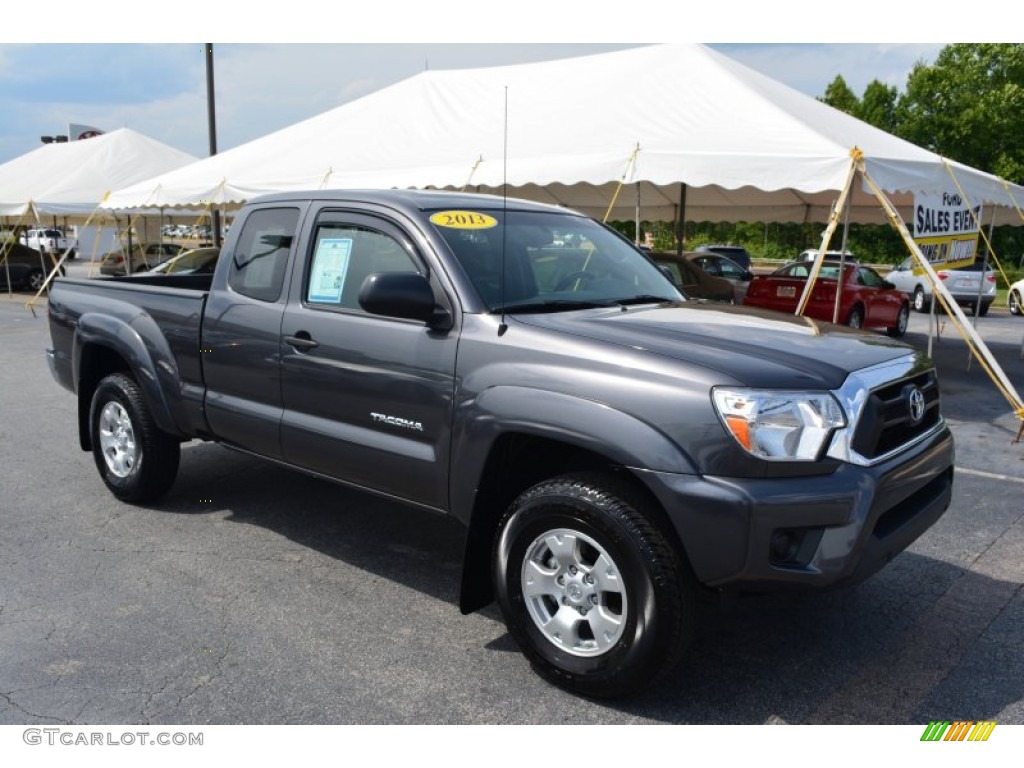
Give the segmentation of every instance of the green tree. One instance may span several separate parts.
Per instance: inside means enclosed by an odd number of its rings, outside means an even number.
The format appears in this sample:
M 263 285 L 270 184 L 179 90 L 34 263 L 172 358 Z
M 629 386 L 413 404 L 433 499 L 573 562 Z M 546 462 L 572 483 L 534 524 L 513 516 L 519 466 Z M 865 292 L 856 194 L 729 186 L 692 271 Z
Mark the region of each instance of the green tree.
M 835 108 L 852 115 L 856 115 L 860 105 L 858 98 L 841 75 L 837 75 L 827 87 L 824 95 L 819 100 Z
M 854 114 L 862 120 L 889 133 L 898 134 L 902 120 L 902 110 L 899 105 L 899 90 L 893 86 L 888 86 L 876 79 L 868 84 L 860 101 L 858 109 Z
M 1024 182 L 1024 44 L 986 44 L 951 44 L 942 49 L 932 66 L 919 61 L 908 77 L 906 89 L 898 105 L 904 116 L 899 132 L 904 138 L 947 157 L 996 174 L 1017 183 Z

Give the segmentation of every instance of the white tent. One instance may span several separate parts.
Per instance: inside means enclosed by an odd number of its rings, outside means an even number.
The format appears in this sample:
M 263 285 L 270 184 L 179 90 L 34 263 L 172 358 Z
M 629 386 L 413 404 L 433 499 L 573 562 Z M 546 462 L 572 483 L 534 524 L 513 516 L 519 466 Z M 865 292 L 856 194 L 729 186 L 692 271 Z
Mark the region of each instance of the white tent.
M 127 128 L 123 128 L 100 136 L 79 141 L 43 145 L 0 166 L 0 216 L 36 219 L 42 214 L 82 218 L 92 213 L 108 192 L 195 162 L 195 157 Z
M 622 178 L 638 191 L 619 195 L 614 218 L 632 218 L 638 195 L 645 219 L 673 219 L 685 183 L 688 220 L 824 221 L 847 177 L 853 147 L 863 150 L 868 171 L 903 211 L 908 211 L 914 191 L 940 192 L 955 189 L 947 167 L 939 156 L 880 131 L 700 45 L 662 45 L 552 62 L 468 70 L 427 71 L 377 92 L 218 155 L 114 193 L 106 207 L 187 206 L 206 200 L 231 205 L 268 192 L 323 188 L 436 187 L 498 192 L 506 180 L 512 195 L 562 204 L 603 216 Z M 952 162 L 950 166 L 971 201 L 1011 206 L 1010 192 L 998 178 Z M 886 220 L 876 200 L 858 188 L 852 199 L 852 220 L 882 222 Z M 1020 222 L 1015 210 L 1003 208 L 1001 221 Z M 1010 185 L 1014 197 L 1024 201 L 1024 188 Z

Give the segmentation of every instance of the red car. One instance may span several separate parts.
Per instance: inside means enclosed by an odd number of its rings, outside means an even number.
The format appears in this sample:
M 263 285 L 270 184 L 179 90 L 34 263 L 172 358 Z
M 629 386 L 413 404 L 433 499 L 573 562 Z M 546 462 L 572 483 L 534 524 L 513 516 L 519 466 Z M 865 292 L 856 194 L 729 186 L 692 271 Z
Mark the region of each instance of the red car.
M 883 328 L 890 336 L 901 337 L 906 332 L 910 308 L 907 296 L 886 281 L 875 270 L 853 263 L 844 265 L 839 315 L 839 322 L 854 328 Z M 743 304 L 793 314 L 814 263 L 795 262 L 785 266 L 768 276 L 757 276 L 751 282 Z M 833 319 L 837 285 L 840 266 L 838 262 L 824 262 L 804 312 L 807 317 L 829 322 Z

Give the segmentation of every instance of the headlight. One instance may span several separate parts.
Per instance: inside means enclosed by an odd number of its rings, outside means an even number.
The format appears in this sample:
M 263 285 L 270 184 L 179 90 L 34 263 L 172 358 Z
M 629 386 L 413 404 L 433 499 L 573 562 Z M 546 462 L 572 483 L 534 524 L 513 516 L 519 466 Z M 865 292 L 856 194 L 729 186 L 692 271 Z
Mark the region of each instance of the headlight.
M 846 426 L 845 416 L 839 404 L 831 394 L 793 391 L 723 389 L 717 387 L 713 392 L 713 403 L 731 435 L 747 452 L 761 459 L 772 461 L 816 461 L 833 430 Z

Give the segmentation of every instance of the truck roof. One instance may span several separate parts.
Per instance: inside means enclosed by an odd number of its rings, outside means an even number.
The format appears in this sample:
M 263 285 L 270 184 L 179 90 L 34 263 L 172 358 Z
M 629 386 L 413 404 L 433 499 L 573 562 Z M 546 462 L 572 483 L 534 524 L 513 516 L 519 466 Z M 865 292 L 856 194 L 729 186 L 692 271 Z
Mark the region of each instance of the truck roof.
M 426 210 L 449 208 L 449 209 L 476 208 L 491 210 L 506 208 L 510 210 L 546 212 L 556 212 L 580 215 L 571 209 L 510 197 L 506 199 L 498 195 L 455 192 L 440 190 L 356 189 L 352 190 L 312 190 L 276 193 L 253 198 L 250 203 L 257 203 L 316 200 L 323 201 L 376 203 L 412 213 L 416 213 Z

